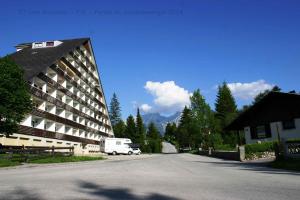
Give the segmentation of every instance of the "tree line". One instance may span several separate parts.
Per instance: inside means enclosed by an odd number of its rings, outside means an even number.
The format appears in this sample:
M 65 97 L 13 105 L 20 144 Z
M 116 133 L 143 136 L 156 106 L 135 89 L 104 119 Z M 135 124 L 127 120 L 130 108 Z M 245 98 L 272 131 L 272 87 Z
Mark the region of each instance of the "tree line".
M 246 105 L 240 110 L 238 110 L 235 100 L 225 81 L 222 84 L 218 86 L 218 90 L 215 103 L 215 110 L 212 110 L 202 94 L 201 94 L 199 89 L 193 92 L 192 96 L 190 98 L 190 106 L 183 109 L 178 126 L 174 123 L 168 123 L 165 130 L 164 139 L 172 143 L 182 149 L 187 148 L 192 149 L 196 149 L 200 148 L 207 149 L 211 147 L 215 149 L 234 149 L 237 144 L 244 144 L 245 140 L 244 135 L 233 131 L 229 131 L 225 129 L 228 124 L 241 113 L 260 100 L 271 91 L 282 91 L 278 86 L 274 86 L 271 90 L 267 90 L 257 95 L 251 105 Z
M 114 93 L 109 106 L 109 113 L 114 133 L 115 137 L 122 138 L 127 138 L 131 139 L 134 144 L 139 144 L 142 152 L 153 153 L 160 153 L 162 148 L 161 143 L 162 139 L 158 130 L 154 123 L 150 123 L 147 128 L 144 124 L 141 116 L 139 108 L 137 108 L 137 112 L 136 117 L 129 115 L 126 121 L 126 123 L 122 120 L 120 104 L 116 94 Z
M 133 142 L 140 144 L 142 152 L 160 152 L 162 139 L 166 140 L 176 145 L 180 148 L 206 148 L 210 147 L 217 148 L 226 146 L 232 148 L 239 143 L 243 143 L 244 137 L 231 131 L 227 131 L 225 128 L 237 115 L 252 105 L 247 105 L 238 111 L 235 100 L 230 90 L 225 82 L 219 85 L 215 105 L 215 110 L 212 110 L 199 90 L 194 91 L 190 99 L 190 106 L 183 109 L 180 120 L 178 125 L 174 124 L 167 124 L 164 138 L 161 138 L 160 134 L 154 123 L 151 123 L 146 127 L 143 122 L 139 109 L 137 109 L 136 117 L 131 115 L 127 118 L 126 123 L 122 120 L 120 104 L 116 95 L 113 95 L 110 105 L 109 113 L 113 129 L 116 137 L 126 137 L 132 139 Z M 6 134 L 7 136 L 18 131 L 18 125 L 24 118 L 24 116 L 32 110 L 34 104 L 31 99 L 29 90 L 26 82 L 23 77 L 25 72 L 8 57 L 4 57 L 0 59 L 0 123 L 0 133 Z M 259 101 L 271 91 L 282 91 L 278 86 L 274 86 L 271 90 L 267 90 L 257 95 L 254 99 L 253 104 Z M 295 91 L 290 91 L 290 93 L 295 93 Z
M 228 124 L 241 113 L 260 100 L 271 91 L 282 91 L 279 87 L 275 86 L 270 90 L 263 91 L 256 96 L 251 104 L 243 106 L 240 110 L 237 107 L 236 102 L 226 82 L 224 82 L 218 86 L 218 89 L 215 104 L 215 109 L 213 111 L 198 88 L 194 91 L 190 98 L 190 106 L 185 106 L 183 110 L 178 124 L 173 123 L 169 123 L 166 125 L 164 137 L 162 139 L 154 123 L 150 123 L 148 127 L 145 127 L 138 108 L 136 118 L 131 115 L 127 118 L 126 123 L 121 119 L 121 108 L 116 94 L 114 92 L 110 105 L 110 116 L 115 136 L 129 138 L 135 143 L 140 144 L 143 152 L 159 152 L 161 149 L 160 142 L 164 140 L 176 145 L 178 149 L 196 149 L 200 148 L 207 149 L 211 147 L 215 149 L 234 149 L 239 144 L 244 144 L 245 140 L 244 135 L 233 131 L 229 131 L 225 129 Z

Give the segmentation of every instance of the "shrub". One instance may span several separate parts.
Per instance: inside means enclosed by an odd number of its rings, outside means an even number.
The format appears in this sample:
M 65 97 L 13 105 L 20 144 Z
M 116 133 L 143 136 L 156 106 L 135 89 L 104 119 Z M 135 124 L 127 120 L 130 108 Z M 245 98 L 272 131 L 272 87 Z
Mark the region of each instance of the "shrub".
M 218 144 L 220 145 L 215 145 L 214 149 L 215 147 L 215 150 L 232 151 L 235 151 L 236 149 L 236 147 L 232 147 L 232 145 L 228 144 Z
M 300 142 L 300 139 L 296 138 L 294 139 L 288 139 L 287 142 Z
M 275 142 L 262 142 L 264 143 L 256 144 L 249 144 L 245 145 L 245 153 L 249 155 L 250 154 L 255 154 L 261 152 L 271 152 L 275 151 Z

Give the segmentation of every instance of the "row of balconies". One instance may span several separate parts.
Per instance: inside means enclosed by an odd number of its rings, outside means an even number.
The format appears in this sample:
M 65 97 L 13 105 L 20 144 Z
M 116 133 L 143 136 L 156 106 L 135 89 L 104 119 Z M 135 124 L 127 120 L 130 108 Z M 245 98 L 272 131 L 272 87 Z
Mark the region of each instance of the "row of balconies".
M 76 128 L 60 123 L 56 122 L 46 119 L 32 115 L 28 115 L 21 123 L 21 125 L 27 126 L 43 130 L 60 133 L 74 136 L 89 139 L 96 140 L 100 140 L 101 136 L 100 134 L 91 133 L 81 129 Z M 101 132 L 107 132 L 106 128 L 102 128 Z
M 95 81 L 89 84 L 86 83 L 74 73 L 67 73 L 68 76 L 84 89 L 85 89 L 88 94 L 98 99 L 103 103 L 103 98 L 96 93 L 94 89 L 96 88 L 94 87 L 100 87 L 96 83 Z M 79 92 L 79 91 L 77 88 L 73 87 L 73 85 L 67 81 L 66 81 L 64 77 L 58 76 L 56 72 L 55 72 L 49 68 L 48 68 L 46 72 L 46 75 L 56 82 L 58 83 L 67 89 L 71 92 L 75 94 Z M 70 69 L 66 70 L 67 66 L 65 66 L 61 65 L 64 71 L 72 70 Z
M 76 51 L 75 50 L 75 54 L 77 54 L 78 58 L 86 65 L 89 70 L 90 71 L 92 72 L 96 79 L 98 79 L 98 75 L 96 71 L 97 70 L 95 70 L 90 66 L 89 65 L 87 61 L 86 63 L 86 60 Z M 86 58 L 88 58 L 89 62 L 95 64 L 92 57 L 85 48 L 86 47 L 81 46 L 80 49 L 82 51 Z
M 35 77 L 32 81 L 32 85 L 46 93 L 55 98 L 72 107 L 92 117 L 95 117 L 95 112 L 87 107 L 81 104 L 67 95 L 60 91 L 53 88 L 45 82 L 39 78 Z M 68 90 L 79 98 L 86 102 L 90 105 L 96 110 L 98 110 L 103 113 L 107 115 L 106 109 L 86 96 L 85 94 L 77 89 L 72 87 L 71 88 L 66 87 Z M 66 82 L 66 80 L 63 81 Z M 65 85 L 67 84 L 62 84 Z
M 89 72 L 91 72 L 93 75 L 93 77 L 92 77 L 78 64 L 72 56 L 67 56 L 66 59 L 82 74 L 84 78 L 86 78 L 91 85 L 96 85 L 97 81 L 99 80 L 98 75 L 95 69 L 92 68 L 89 63 L 91 62 L 91 59 L 88 63 L 85 59 L 77 50 L 74 50 L 73 52 L 79 60 L 79 61 L 85 65 Z
M 33 101 L 34 101 L 36 105 L 34 106 L 40 110 L 45 111 L 58 116 L 64 118 L 71 120 L 75 122 L 96 130 L 97 131 L 102 131 L 101 126 L 98 124 L 76 114 L 72 112 L 66 110 L 62 108 L 58 107 L 50 102 L 44 101 L 35 97 L 33 97 Z M 107 119 L 100 116 L 94 113 L 93 116 L 89 115 L 92 117 L 96 119 L 106 125 L 110 125 L 107 123 L 109 123 Z M 81 109 L 80 111 L 84 113 L 83 109 L 82 111 Z

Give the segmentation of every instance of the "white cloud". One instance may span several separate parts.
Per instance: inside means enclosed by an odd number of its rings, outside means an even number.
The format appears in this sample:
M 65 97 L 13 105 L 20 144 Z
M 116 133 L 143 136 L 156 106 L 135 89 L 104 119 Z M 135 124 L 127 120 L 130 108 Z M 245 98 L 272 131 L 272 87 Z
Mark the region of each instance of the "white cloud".
M 257 81 L 256 81 L 248 83 L 238 83 L 240 82 L 233 83 L 229 83 L 227 84 L 231 91 L 233 95 L 237 98 L 239 98 L 245 100 L 253 99 L 255 96 L 261 92 L 265 91 L 265 90 L 273 88 L 274 85 L 268 83 L 267 84 L 265 80 L 259 80 Z
M 158 82 L 147 81 L 145 86 L 144 87 L 154 98 L 154 106 L 152 107 L 146 104 L 143 104 L 146 109 L 148 109 L 148 112 L 153 112 L 170 113 L 178 111 L 181 111 L 185 105 L 189 105 L 190 103 L 190 95 L 191 95 L 188 91 L 181 87 L 177 85 L 174 81 Z
M 144 104 L 140 105 L 141 112 L 142 111 L 146 113 L 150 112 L 152 109 L 152 107 L 147 104 Z

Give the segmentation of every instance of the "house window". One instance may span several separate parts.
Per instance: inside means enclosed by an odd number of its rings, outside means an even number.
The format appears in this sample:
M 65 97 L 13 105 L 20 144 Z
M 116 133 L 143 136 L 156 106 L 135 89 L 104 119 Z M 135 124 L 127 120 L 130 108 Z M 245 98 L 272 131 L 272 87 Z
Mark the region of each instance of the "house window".
M 271 131 L 271 129 L 270 124 L 268 124 L 264 125 L 254 126 L 250 127 L 251 139 L 257 139 L 270 138 L 272 136 Z
M 295 128 L 295 123 L 294 119 L 292 120 L 290 120 L 282 121 L 282 126 L 284 130 L 295 129 L 296 127 Z
M 256 127 L 257 133 L 257 137 L 260 138 L 266 138 L 266 135 L 265 126 L 258 126 Z

